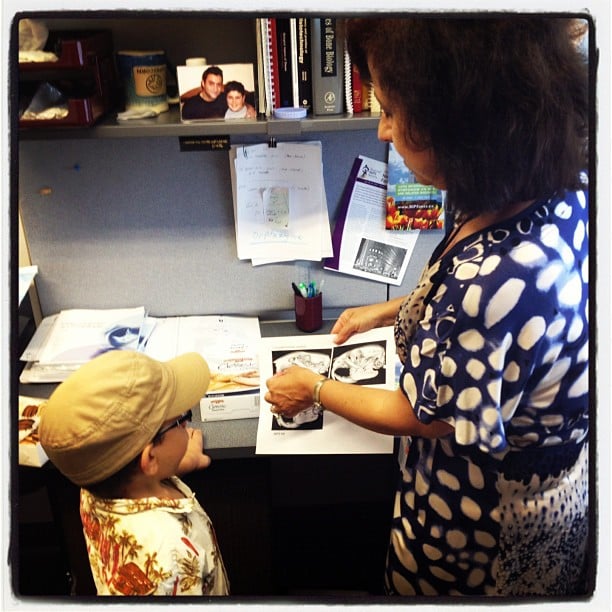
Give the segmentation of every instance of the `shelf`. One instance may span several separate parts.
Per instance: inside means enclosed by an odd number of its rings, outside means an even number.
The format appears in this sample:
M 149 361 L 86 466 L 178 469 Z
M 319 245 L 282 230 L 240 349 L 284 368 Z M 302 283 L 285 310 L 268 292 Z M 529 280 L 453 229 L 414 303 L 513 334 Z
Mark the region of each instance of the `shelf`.
M 20 128 L 19 137 L 24 140 L 121 138 L 191 136 L 236 135 L 286 136 L 295 137 L 305 133 L 349 130 L 376 129 L 380 116 L 366 113 L 308 117 L 300 120 L 284 120 L 272 118 L 267 120 L 208 120 L 204 122 L 182 123 L 179 117 L 178 107 L 153 118 L 124 121 L 118 121 L 114 113 L 91 127 L 77 127 L 65 129 L 60 127 L 52 127 Z

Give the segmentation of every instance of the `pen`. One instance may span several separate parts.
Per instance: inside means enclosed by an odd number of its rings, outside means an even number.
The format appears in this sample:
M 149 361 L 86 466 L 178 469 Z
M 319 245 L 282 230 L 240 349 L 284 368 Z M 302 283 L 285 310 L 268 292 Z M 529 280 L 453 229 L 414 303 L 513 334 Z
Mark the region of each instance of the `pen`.
M 302 296 L 302 293 L 298 287 L 293 281 L 292 283 L 292 287 L 296 296 Z
M 308 297 L 308 291 L 305 284 L 306 283 L 300 282 L 298 286 L 299 290 L 301 294 L 304 298 Z

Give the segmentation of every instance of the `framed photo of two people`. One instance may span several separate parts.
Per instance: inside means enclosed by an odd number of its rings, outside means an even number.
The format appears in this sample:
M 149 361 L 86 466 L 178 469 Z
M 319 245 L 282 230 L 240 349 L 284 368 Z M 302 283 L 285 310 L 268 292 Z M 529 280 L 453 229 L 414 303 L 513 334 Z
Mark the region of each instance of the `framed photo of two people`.
M 202 66 L 177 66 L 177 73 L 180 101 L 181 121 L 187 122 L 207 120 L 257 119 L 255 100 L 254 64 L 221 64 Z

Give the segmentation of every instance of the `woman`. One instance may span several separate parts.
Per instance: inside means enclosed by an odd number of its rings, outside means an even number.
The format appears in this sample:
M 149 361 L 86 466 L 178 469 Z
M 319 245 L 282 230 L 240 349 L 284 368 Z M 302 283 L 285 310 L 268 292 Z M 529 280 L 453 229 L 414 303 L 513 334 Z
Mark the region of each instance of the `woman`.
M 584 60 L 569 37 L 569 20 L 530 16 L 501 18 L 354 19 L 348 25 L 349 51 L 365 79 L 370 80 L 383 110 L 378 130 L 379 139 L 393 143 L 418 181 L 447 191 L 447 205 L 457 223 L 433 254 L 416 288 L 408 297 L 345 310 L 331 329 L 337 343 L 377 326 L 395 324 L 396 348 L 404 366 L 397 391 L 367 388 L 327 379 L 295 365 L 268 380 L 265 398 L 275 413 L 290 417 L 317 401 L 326 409 L 371 430 L 400 436 L 399 473 L 384 585 L 388 594 L 457 595 L 563 595 L 583 593 L 588 525 L 588 221 L 586 184 L 588 116 L 587 74 Z

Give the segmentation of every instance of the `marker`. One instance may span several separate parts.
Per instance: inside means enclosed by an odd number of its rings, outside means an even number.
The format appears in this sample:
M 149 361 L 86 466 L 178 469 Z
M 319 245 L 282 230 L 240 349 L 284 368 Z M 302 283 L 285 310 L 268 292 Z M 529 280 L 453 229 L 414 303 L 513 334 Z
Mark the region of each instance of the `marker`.
M 293 282 L 291 283 L 292 287 L 296 296 L 302 296 L 302 294 L 300 290 L 297 285 Z

